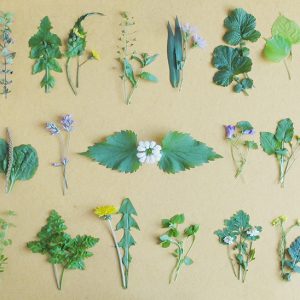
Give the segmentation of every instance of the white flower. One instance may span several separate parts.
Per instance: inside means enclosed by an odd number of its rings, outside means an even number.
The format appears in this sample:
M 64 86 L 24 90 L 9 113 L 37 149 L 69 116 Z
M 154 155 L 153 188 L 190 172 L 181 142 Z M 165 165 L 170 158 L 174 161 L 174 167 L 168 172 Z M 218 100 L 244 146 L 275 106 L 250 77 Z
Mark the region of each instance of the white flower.
M 254 237 L 259 236 L 260 232 L 258 231 L 256 227 L 254 227 L 250 229 L 246 232 L 250 237 Z
M 205 39 L 204 39 L 199 35 L 198 34 L 194 34 L 192 37 L 193 42 L 193 46 L 194 46 L 198 47 L 202 49 L 206 47 L 207 43 Z
M 192 26 L 188 23 L 184 24 L 180 24 L 181 30 L 185 33 L 189 35 L 195 34 L 197 30 L 196 29 L 196 28 Z
M 223 242 L 229 245 L 233 244 L 234 240 L 233 237 L 229 236 L 225 236 L 227 237 L 224 237 L 223 241 L 225 241 Z
M 137 156 L 141 164 L 142 163 L 153 164 L 158 162 L 161 158 L 161 146 L 157 144 L 153 141 L 140 141 L 138 146 L 137 148 L 137 152 L 138 150 Z

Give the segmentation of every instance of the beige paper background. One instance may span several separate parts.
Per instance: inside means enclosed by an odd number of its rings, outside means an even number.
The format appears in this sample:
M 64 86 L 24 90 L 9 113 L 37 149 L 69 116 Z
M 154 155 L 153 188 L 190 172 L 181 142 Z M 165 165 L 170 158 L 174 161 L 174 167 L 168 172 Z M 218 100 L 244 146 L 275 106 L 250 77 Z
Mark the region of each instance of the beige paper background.
M 300 165 L 295 164 L 288 177 L 285 189 L 281 189 L 277 183 L 277 167 L 274 159 L 260 150 L 250 153 L 244 181 L 233 179 L 233 167 L 228 147 L 224 140 L 223 124 L 234 123 L 240 120 L 250 120 L 258 131 L 274 130 L 279 119 L 289 117 L 294 121 L 296 132 L 300 133 L 299 76 L 300 49 L 295 45 L 291 65 L 292 81 L 288 80 L 283 64 L 267 63 L 261 56 L 264 40 L 249 45 L 254 64 L 251 74 L 256 86 L 247 97 L 235 94 L 230 89 L 213 85 L 212 79 L 215 69 L 210 65 L 212 48 L 222 43 L 223 21 L 230 9 L 242 7 L 257 17 L 257 27 L 264 37 L 269 37 L 271 25 L 280 12 L 299 22 L 300 1 L 284 0 L 229 1 L 214 0 L 164 1 L 36 0 L 1 0 L 1 9 L 15 13 L 16 20 L 13 30 L 17 55 L 14 66 L 13 91 L 8 100 L 0 98 L 1 136 L 5 136 L 5 126 L 12 128 L 15 145 L 30 143 L 39 151 L 40 166 L 33 180 L 17 184 L 12 194 L 8 196 L 1 192 L 1 212 L 11 208 L 19 214 L 15 219 L 17 227 L 9 232 L 14 244 L 8 248 L 9 264 L 1 277 L 0 288 L 2 300 L 107 299 L 147 300 L 152 299 L 182 299 L 197 300 L 234 299 L 254 300 L 298 299 L 300 276 L 295 274 L 289 284 L 280 279 L 276 249 L 279 237 L 269 223 L 278 214 L 287 214 L 291 221 L 300 216 L 299 201 L 299 183 Z M 133 129 L 141 139 L 154 139 L 158 141 L 170 130 L 184 131 L 213 147 L 225 158 L 198 168 L 175 175 L 167 175 L 154 166 L 143 166 L 136 174 L 125 175 L 98 165 L 76 154 L 120 129 Z M 91 11 L 102 11 L 107 17 L 94 17 L 87 19 L 84 25 L 88 33 L 88 48 L 100 49 L 102 61 L 87 64 L 82 70 L 80 91 L 77 97 L 73 96 L 64 74 L 55 74 L 58 86 L 47 96 L 39 86 L 40 75 L 31 76 L 32 61 L 28 57 L 28 39 L 35 33 L 41 19 L 46 15 L 50 17 L 56 34 L 65 39 L 78 16 Z M 44 256 L 33 254 L 25 247 L 27 241 L 33 240 L 53 207 L 62 215 L 72 234 L 88 234 L 99 236 L 102 241 L 93 249 L 95 256 L 87 260 L 86 271 L 67 271 L 62 292 L 56 289 L 50 265 Z M 144 83 L 135 93 L 132 105 L 128 107 L 123 103 L 117 63 L 114 59 L 119 31 L 119 11 L 129 10 L 137 22 L 137 50 L 160 54 L 159 58 L 149 69 L 161 79 L 157 85 Z M 226 249 L 219 244 L 212 231 L 222 227 L 223 220 L 242 208 L 251 215 L 251 222 L 264 228 L 261 239 L 256 243 L 257 259 L 251 264 L 246 283 L 242 284 L 233 277 L 226 255 Z M 131 250 L 133 258 L 130 271 L 129 290 L 122 290 L 115 251 L 105 223 L 97 219 L 91 211 L 96 205 L 117 204 L 126 196 L 131 198 L 139 214 L 137 219 L 142 231 L 133 233 L 138 244 Z M 187 221 L 201 223 L 201 230 L 191 256 L 195 263 L 190 268 L 183 268 L 177 284 L 168 285 L 168 276 L 175 262 L 169 251 L 158 246 L 155 239 L 163 232 L 160 228 L 160 219 L 184 211 Z M 166 51 L 166 22 L 173 19 L 177 14 L 182 22 L 187 21 L 197 26 L 208 42 L 206 50 L 193 50 L 188 55 L 182 92 L 178 93 L 169 84 Z M 62 196 L 60 186 L 60 170 L 49 165 L 58 159 L 58 142 L 43 129 L 45 121 L 54 120 L 64 113 L 72 113 L 76 121 L 76 129 L 72 137 L 69 174 L 70 189 L 66 197 Z M 0 182 L 3 192 L 4 180 L 2 175 Z

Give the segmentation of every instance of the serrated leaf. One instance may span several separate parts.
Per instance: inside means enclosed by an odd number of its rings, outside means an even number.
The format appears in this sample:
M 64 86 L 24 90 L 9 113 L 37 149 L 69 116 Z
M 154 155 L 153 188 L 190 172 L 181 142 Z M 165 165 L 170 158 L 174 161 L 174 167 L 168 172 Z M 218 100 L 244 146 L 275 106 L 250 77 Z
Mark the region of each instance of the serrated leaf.
M 236 236 L 245 230 L 251 227 L 249 223 L 250 218 L 249 215 L 244 212 L 244 211 L 241 210 L 236 213 L 229 219 L 224 221 L 224 224 L 232 234 Z
M 272 36 L 279 35 L 286 39 L 292 44 L 296 44 L 300 42 L 300 28 L 298 24 L 282 15 L 280 15 L 275 21 L 272 27 Z
M 212 148 L 210 148 L 203 143 L 193 139 L 189 134 L 182 133 L 178 132 L 169 132 L 164 138 L 162 142 L 162 156 L 158 164 L 159 168 L 168 173 L 175 173 L 198 166 L 221 157 L 220 155 L 214 152 Z
M 241 56 L 238 49 L 233 48 L 226 46 L 219 46 L 214 49 L 213 56 L 213 64 L 219 71 L 214 75 L 213 80 L 216 84 L 223 86 L 228 86 L 233 80 L 235 75 L 237 75 L 251 71 L 252 63 L 251 59 L 248 57 Z
M 260 142 L 261 146 L 263 149 L 263 151 L 270 155 L 274 154 L 276 151 L 276 150 L 280 149 L 280 143 L 276 140 L 275 135 L 269 132 L 261 132 L 260 135 Z
M 293 242 L 288 249 L 288 252 L 292 260 L 291 262 L 286 261 L 286 265 L 290 268 L 296 272 L 299 272 L 300 268 L 296 265 L 300 262 L 300 237 L 297 237 Z
M 283 142 L 288 143 L 292 141 L 294 134 L 294 129 L 292 121 L 288 118 L 286 119 L 280 120 L 278 123 L 275 135 L 276 139 L 280 142 Z
M 127 173 L 129 172 L 131 173 L 136 171 L 141 165 L 137 157 L 137 137 L 135 133 L 131 131 L 122 131 L 114 134 L 108 137 L 105 142 L 99 143 L 89 147 L 87 152 L 81 154 L 91 159 L 96 161 L 100 164 L 112 169 Z
M 264 56 L 269 60 L 273 62 L 278 62 L 290 55 L 291 51 L 291 45 L 289 41 L 283 37 L 279 35 L 276 35 L 271 38 L 267 40 L 263 51 Z
M 228 44 L 233 45 L 237 45 L 243 41 L 243 40 L 247 40 L 253 42 L 257 41 L 261 34 L 255 29 L 256 25 L 256 20 L 254 16 L 248 13 L 242 8 L 239 8 L 232 11 L 228 17 L 224 21 L 224 25 L 229 31 L 224 35 L 224 39 Z

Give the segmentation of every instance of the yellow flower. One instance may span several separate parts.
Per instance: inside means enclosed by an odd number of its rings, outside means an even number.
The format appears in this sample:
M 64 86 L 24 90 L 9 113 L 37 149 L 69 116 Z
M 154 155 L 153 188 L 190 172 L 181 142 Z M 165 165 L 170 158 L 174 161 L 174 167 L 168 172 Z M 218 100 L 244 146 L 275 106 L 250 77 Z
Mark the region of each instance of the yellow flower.
M 91 53 L 91 58 L 95 59 L 96 60 L 100 60 L 100 53 L 98 51 L 94 50 L 92 50 Z
M 77 27 L 73 29 L 73 33 L 77 36 L 81 38 L 85 38 L 85 35 L 80 33 L 79 32 Z
M 283 215 L 282 215 L 278 217 L 273 220 L 271 224 L 274 226 L 280 225 L 281 224 L 287 221 L 287 216 Z
M 296 225 L 299 226 L 300 226 L 300 219 L 297 219 L 296 221 Z
M 94 209 L 94 213 L 99 217 L 104 217 L 110 215 L 115 214 L 119 211 L 118 210 L 115 206 L 100 206 L 102 207 L 97 207 Z
M 280 216 L 279 217 L 279 218 L 282 223 L 287 221 L 288 218 L 286 217 L 288 216 L 282 215 Z

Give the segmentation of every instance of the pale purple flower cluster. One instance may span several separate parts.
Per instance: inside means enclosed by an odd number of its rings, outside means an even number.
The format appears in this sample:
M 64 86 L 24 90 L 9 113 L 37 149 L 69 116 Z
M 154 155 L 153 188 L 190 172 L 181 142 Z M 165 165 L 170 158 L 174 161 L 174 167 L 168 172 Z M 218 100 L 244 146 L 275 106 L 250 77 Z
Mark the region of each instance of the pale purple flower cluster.
M 206 40 L 201 37 L 200 35 L 196 34 L 195 34 L 192 36 L 193 46 L 196 46 L 202 49 L 206 47 L 207 45 L 207 44 Z
M 54 135 L 58 135 L 60 133 L 60 129 L 56 126 L 56 124 L 52 122 L 48 122 L 47 124 L 46 122 L 46 129 L 48 129 L 51 134 Z
M 61 120 L 61 124 L 62 124 L 64 130 L 68 132 L 71 132 L 73 129 L 74 120 L 73 120 L 71 115 L 69 114 L 65 115 L 64 115 Z
M 192 47 L 198 47 L 202 49 L 206 47 L 207 43 L 205 39 L 200 36 L 197 32 L 197 29 L 193 26 L 192 26 L 188 23 L 184 24 L 181 24 L 181 29 L 185 34 L 187 38 L 187 39 L 191 37 L 192 41 Z
M 227 139 L 232 139 L 233 136 L 236 130 L 236 126 L 232 125 L 225 125 L 225 134 Z M 242 134 L 247 135 L 254 135 L 255 133 L 255 129 L 253 128 L 251 129 L 250 129 L 242 131 Z

